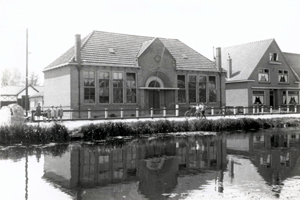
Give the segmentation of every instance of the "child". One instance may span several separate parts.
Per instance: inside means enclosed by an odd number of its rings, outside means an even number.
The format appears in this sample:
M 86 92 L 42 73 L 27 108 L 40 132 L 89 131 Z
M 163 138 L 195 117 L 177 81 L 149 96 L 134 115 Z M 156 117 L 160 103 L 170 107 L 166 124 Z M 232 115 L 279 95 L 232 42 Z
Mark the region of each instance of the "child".
M 60 105 L 60 107 L 57 112 L 58 112 L 58 116 L 60 120 L 60 122 L 62 122 L 63 112 L 62 105 Z

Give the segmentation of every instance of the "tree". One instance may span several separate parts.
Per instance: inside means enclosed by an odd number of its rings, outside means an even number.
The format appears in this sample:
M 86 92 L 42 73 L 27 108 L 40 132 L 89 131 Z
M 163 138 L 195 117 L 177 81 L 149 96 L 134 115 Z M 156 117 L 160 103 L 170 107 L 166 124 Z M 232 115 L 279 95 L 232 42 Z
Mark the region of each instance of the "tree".
M 1 71 L 1 87 L 9 85 L 11 77 L 11 73 L 9 69 L 5 69 Z
M 40 85 L 38 84 L 39 78 L 39 76 L 34 72 L 32 72 L 29 77 L 28 84 L 34 86 Z
M 1 86 L 14 85 L 18 85 L 22 84 L 22 75 L 18 68 L 14 67 L 16 68 L 6 68 L 1 71 Z

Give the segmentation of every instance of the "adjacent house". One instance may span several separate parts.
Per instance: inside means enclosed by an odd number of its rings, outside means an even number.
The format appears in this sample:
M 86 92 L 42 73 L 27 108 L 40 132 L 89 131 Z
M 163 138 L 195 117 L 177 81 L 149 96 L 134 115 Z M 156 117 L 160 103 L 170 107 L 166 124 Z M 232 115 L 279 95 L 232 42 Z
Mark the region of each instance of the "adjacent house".
M 6 106 L 14 103 L 19 105 L 22 106 L 23 109 L 25 109 L 26 99 L 26 86 L 5 86 L 1 88 L 0 89 L 0 103 L 1 107 L 4 106 Z M 35 86 L 29 85 L 28 88 L 28 96 L 34 95 L 35 94 L 42 90 L 44 88 L 41 86 Z M 28 103 L 28 107 L 26 108 L 30 108 L 29 105 L 29 101 L 27 101 Z
M 288 105 L 299 105 L 299 77 L 286 58 L 286 54 L 283 53 L 274 39 L 265 40 L 228 47 L 222 49 L 222 67 L 227 70 L 226 91 L 226 106 L 243 106 L 248 107 L 249 113 L 252 112 L 251 108 L 255 105 L 263 105 L 268 109 L 271 105 L 274 110 L 279 109 L 279 106 L 285 107 Z
M 171 39 L 141 36 L 98 31 L 94 31 L 82 39 L 80 35 L 76 35 L 75 40 L 75 45 L 44 69 L 45 88 L 44 95 L 44 107 L 57 106 L 61 105 L 66 109 L 73 109 L 74 111 L 91 109 L 93 112 L 92 117 L 103 117 L 104 112 L 95 112 L 99 110 L 109 109 L 111 114 L 119 112 L 120 108 L 124 108 L 124 116 L 128 115 L 133 116 L 137 108 L 146 115 L 152 107 L 155 113 L 162 113 L 161 109 L 166 108 L 168 112 L 174 112 L 175 105 L 179 105 L 181 112 L 185 111 L 189 105 L 204 102 L 209 106 L 219 106 L 225 103 L 225 93 L 224 89 L 225 77 L 225 72 L 221 73 L 220 66 L 205 57 L 177 39 Z M 80 115 L 79 112 L 74 113 L 73 117 Z M 87 112 L 80 112 L 85 118 Z

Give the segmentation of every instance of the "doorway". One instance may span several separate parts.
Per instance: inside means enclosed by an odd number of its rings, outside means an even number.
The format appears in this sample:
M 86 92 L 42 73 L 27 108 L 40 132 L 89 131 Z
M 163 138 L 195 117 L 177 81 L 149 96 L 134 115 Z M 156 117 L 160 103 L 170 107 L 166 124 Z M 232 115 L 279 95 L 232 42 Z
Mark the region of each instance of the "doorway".
M 270 90 L 270 98 L 269 96 L 270 102 L 270 107 L 271 105 L 274 109 L 274 91 L 272 90 Z
M 159 92 L 160 85 L 158 81 L 157 81 L 154 80 L 149 83 L 149 87 L 155 88 L 159 88 L 156 90 L 157 89 L 149 90 L 149 108 L 153 108 L 154 111 L 152 112 L 155 114 L 159 114 L 160 112 L 160 90 Z

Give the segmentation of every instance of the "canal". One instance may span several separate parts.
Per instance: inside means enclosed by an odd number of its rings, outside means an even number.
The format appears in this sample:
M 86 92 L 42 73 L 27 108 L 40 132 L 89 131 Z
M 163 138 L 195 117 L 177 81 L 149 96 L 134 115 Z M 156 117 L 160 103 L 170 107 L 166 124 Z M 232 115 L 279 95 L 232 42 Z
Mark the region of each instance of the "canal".
M 293 128 L 263 130 L 247 133 L 240 132 L 232 133 L 225 133 L 218 135 L 179 135 L 175 137 L 156 137 L 127 141 L 117 140 L 105 143 L 89 143 L 79 142 L 67 144 L 54 144 L 25 147 L 20 145 L 11 147 L 1 147 L 0 154 L 0 186 L 1 190 L 0 199 L 11 200 L 21 199 L 66 200 L 72 199 L 89 200 L 116 200 L 127 199 L 131 200 L 190 199 L 297 199 L 300 195 L 300 130 Z

